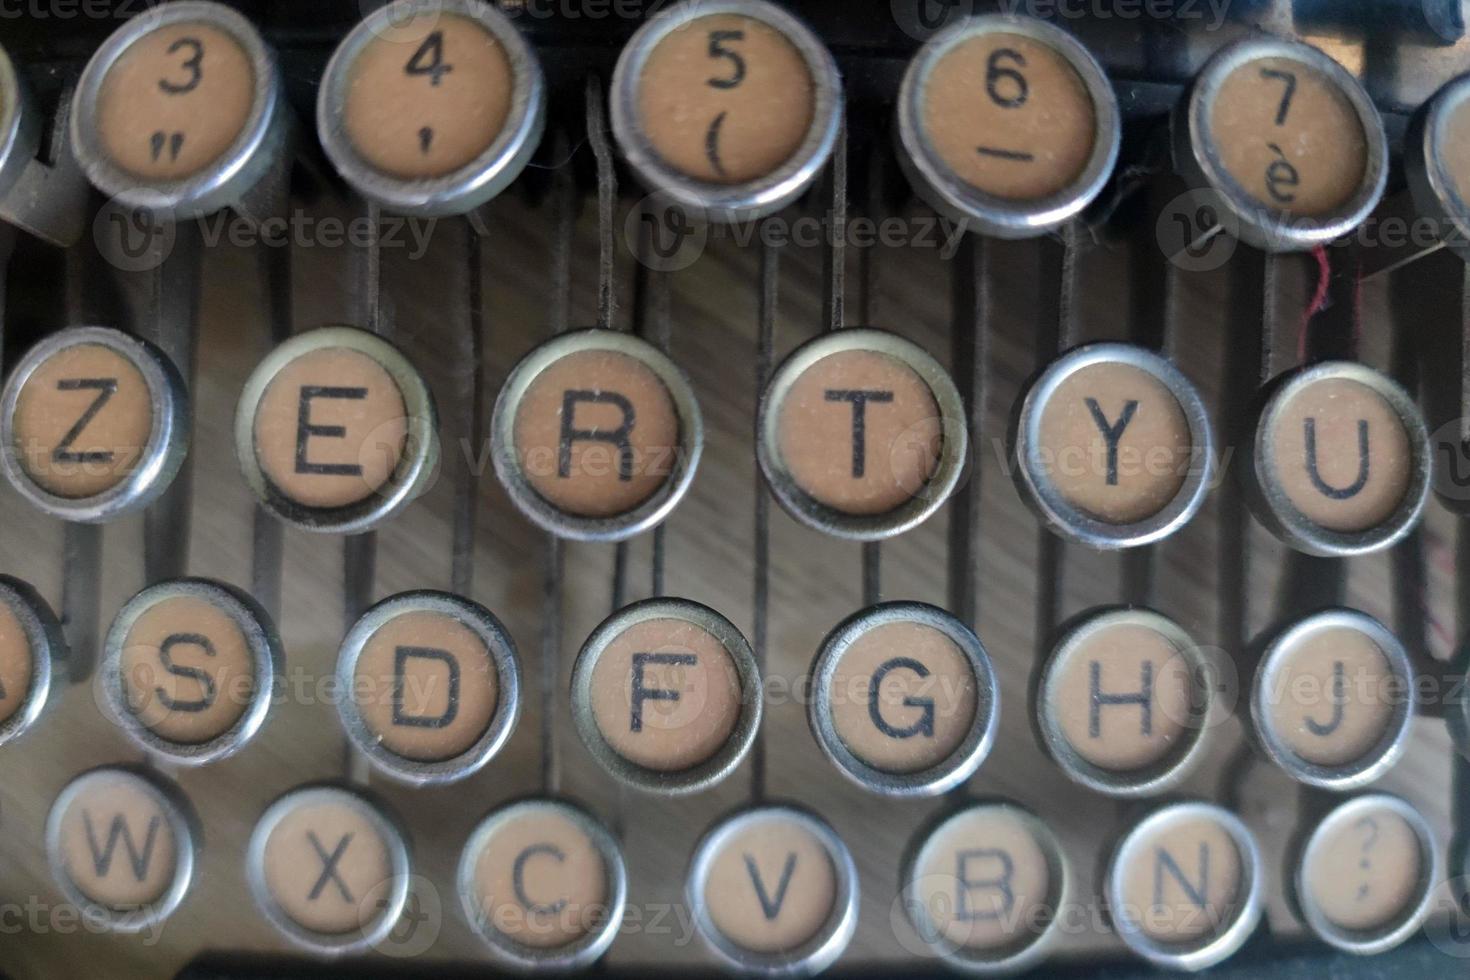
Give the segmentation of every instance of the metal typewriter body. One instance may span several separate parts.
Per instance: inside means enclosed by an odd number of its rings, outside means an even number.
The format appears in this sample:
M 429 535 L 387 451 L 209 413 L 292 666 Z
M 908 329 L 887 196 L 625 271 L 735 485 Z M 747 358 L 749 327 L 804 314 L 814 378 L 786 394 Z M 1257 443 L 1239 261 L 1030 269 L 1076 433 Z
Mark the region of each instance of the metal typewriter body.
M 1465 262 L 1447 249 L 1359 282 L 1356 247 L 1271 254 L 1234 240 L 1203 265 L 1174 261 L 1210 228 L 1176 172 L 1169 119 L 1210 57 L 1229 43 L 1267 33 L 1315 45 L 1359 80 L 1383 119 L 1390 164 L 1381 215 L 1403 200 L 1414 116 L 1446 83 L 1470 70 L 1470 40 L 1454 33 L 1453 4 L 1250 2 L 1149 4 L 787 3 L 835 56 L 846 102 L 832 160 L 776 221 L 700 226 L 693 252 L 659 253 L 643 187 L 609 134 L 607 97 L 621 48 L 663 4 L 501 3 L 545 73 L 546 130 L 522 175 L 467 217 L 402 218 L 347 191 L 315 139 L 318 88 L 335 47 L 378 4 L 235 2 L 279 59 L 295 164 L 262 179 L 259 199 L 168 227 L 166 246 L 93 193 L 78 244 L 62 250 L 0 222 L 4 368 L 63 326 L 112 325 L 156 344 L 186 378 L 192 441 L 180 477 L 149 507 L 85 529 L 44 514 L 6 483 L 0 569 L 29 583 L 60 613 L 73 659 L 56 664 L 51 702 L 29 733 L 0 749 L 0 973 L 21 978 L 104 970 L 115 976 L 466 975 L 502 968 L 461 911 L 459 859 L 485 814 L 513 800 L 566 795 L 605 823 L 625 862 L 627 911 L 595 969 L 631 975 L 719 970 L 685 890 L 693 855 L 708 830 L 757 800 L 792 802 L 823 818 L 850 851 L 858 895 L 852 939 L 831 967 L 835 974 L 945 968 L 905 911 L 900 882 L 922 836 L 967 800 L 1008 799 L 1027 807 L 1058 837 L 1074 899 L 1038 970 L 1051 975 L 1152 975 L 1119 939 L 1103 898 L 1112 848 L 1151 808 L 1174 798 L 1221 802 L 1252 830 L 1260 850 L 1262 921 L 1221 974 L 1412 976 L 1463 969 L 1470 767 L 1447 727 L 1470 610 L 1470 524 L 1439 494 L 1391 547 L 1352 557 L 1313 557 L 1286 545 L 1249 511 L 1237 478 L 1260 388 L 1305 360 L 1353 358 L 1396 380 L 1418 398 L 1433 426 L 1467 402 L 1463 343 L 1470 333 Z M 1339 797 L 1293 780 L 1251 742 L 1251 671 L 1277 630 L 1332 605 L 1363 611 L 1389 627 L 1436 693 L 1409 724 L 1405 751 L 1371 787 L 1406 799 L 1426 820 L 1446 865 L 1423 930 L 1392 950 L 1356 958 L 1313 939 L 1290 892 L 1301 836 Z M 896 155 L 895 106 L 907 63 L 944 23 L 995 10 L 1037 13 L 1074 36 L 1102 65 L 1118 99 L 1121 153 L 1105 187 L 1084 211 L 1048 234 L 1019 241 L 962 233 L 916 198 Z M 755 456 L 760 394 L 773 369 L 801 344 L 839 326 L 883 327 L 929 351 L 956 381 L 968 418 L 969 453 L 954 496 L 914 528 L 880 542 L 815 531 L 777 506 Z M 688 493 L 627 541 L 559 540 L 521 513 L 491 461 L 491 408 L 520 359 L 556 334 L 590 326 L 636 333 L 683 368 L 702 413 L 702 453 Z M 1123 551 L 1063 541 L 1026 507 L 1009 444 L 1014 412 L 1034 378 L 1071 347 L 1117 340 L 1159 350 L 1201 393 L 1222 463 L 1194 515 L 1159 542 Z M 262 509 L 236 459 L 236 407 L 255 367 L 291 335 L 338 323 L 376 330 L 404 352 L 438 403 L 439 449 L 416 499 L 368 535 L 322 535 Z M 993 663 L 999 719 L 983 764 L 942 796 L 879 795 L 840 773 L 810 729 L 803 681 L 829 629 L 879 599 L 930 602 L 973 627 Z M 751 754 L 698 793 L 652 794 L 618 781 L 578 739 L 573 661 L 608 613 L 653 596 L 687 597 L 717 610 L 753 641 L 767 694 Z M 520 718 L 482 769 L 457 782 L 389 777 L 345 746 L 335 690 L 342 637 L 371 603 L 418 588 L 457 592 L 491 610 L 519 651 Z M 1049 757 L 1035 709 L 1040 668 L 1058 638 L 1088 612 L 1124 604 L 1161 611 L 1227 665 L 1214 690 L 1222 720 L 1208 729 L 1189 775 L 1162 795 L 1122 800 L 1082 786 Z M 241 751 L 200 766 L 153 761 L 109 719 L 109 674 L 89 671 L 116 613 L 146 584 L 187 574 L 235 585 L 271 612 L 284 646 L 269 712 Z M 318 782 L 363 785 L 403 829 L 410 872 L 403 919 L 349 960 L 314 961 L 258 907 L 245 853 L 261 815 L 285 792 Z M 58 888 L 47 846 L 48 812 L 75 776 L 103 765 L 146 766 L 190 803 L 197 845 L 188 892 L 165 919 L 127 936 L 81 918 Z M 92 53 L 143 4 L 41 4 L 11 17 L 0 3 L 0 41 L 48 118 L 57 118 Z M 283 247 L 240 216 L 273 204 L 289 217 Z M 46 129 L 38 156 L 65 177 L 67 133 Z M 38 191 L 23 208 L 44 225 L 50 202 Z

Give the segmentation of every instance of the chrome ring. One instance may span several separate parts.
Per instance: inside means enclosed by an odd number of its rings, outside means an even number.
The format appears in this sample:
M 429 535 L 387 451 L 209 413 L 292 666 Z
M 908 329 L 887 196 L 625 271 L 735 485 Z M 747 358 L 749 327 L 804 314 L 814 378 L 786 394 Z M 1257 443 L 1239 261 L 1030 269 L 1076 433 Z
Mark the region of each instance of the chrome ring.
M 4 197 L 38 154 L 41 134 L 41 126 L 26 87 L 14 65 L 4 50 L 0 47 L 0 198 Z
M 30 650 L 32 668 L 29 685 L 20 702 L 6 720 L 0 723 L 0 745 L 21 736 L 37 722 L 47 706 L 52 691 L 53 677 L 70 655 L 69 647 L 60 623 L 53 611 L 36 590 L 27 583 L 8 575 L 0 575 L 0 600 L 17 619 Z
M 1454 116 L 1470 97 L 1470 75 L 1462 75 L 1443 86 L 1414 118 L 1405 139 L 1405 176 L 1417 213 L 1435 221 L 1440 227 L 1443 239 L 1463 260 L 1470 261 L 1470 205 L 1457 190 L 1454 177 L 1442 151 Z

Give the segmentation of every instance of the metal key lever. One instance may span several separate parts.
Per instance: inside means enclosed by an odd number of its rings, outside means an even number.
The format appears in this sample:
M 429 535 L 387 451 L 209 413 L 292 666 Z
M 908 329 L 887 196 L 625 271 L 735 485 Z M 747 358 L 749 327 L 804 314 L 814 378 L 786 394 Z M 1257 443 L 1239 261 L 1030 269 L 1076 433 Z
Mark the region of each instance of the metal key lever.
M 86 182 L 64 138 L 73 98 L 70 89 L 63 94 L 56 110 L 58 119 L 45 158 L 55 162 L 47 163 L 40 157 L 43 129 L 42 117 L 31 93 L 5 51 L 0 48 L 0 219 L 59 247 L 69 247 L 81 238 L 85 224 L 85 210 L 88 200 Z

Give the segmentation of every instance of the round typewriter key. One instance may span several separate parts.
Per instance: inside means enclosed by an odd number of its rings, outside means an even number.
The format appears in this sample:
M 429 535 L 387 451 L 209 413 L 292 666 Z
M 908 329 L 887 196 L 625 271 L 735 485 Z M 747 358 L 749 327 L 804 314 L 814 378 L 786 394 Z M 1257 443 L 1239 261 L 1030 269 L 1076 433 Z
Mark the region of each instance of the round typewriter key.
M 585 642 L 574 667 L 571 690 L 575 721 L 581 739 L 598 762 L 615 777 L 637 788 L 668 794 L 694 793 L 725 778 L 745 755 L 758 729 L 762 708 L 761 683 L 752 649 L 736 627 L 714 610 L 685 599 L 650 599 L 627 606 L 606 619 Z
M 40 120 L 13 64 L 4 50 L 0 47 L 0 198 L 4 197 L 38 152 L 42 128 Z
M 1359 954 L 1377 954 L 1396 947 L 1415 932 L 1428 913 L 1435 888 L 1446 874 L 1430 825 L 1420 813 L 1400 798 L 1385 794 L 1367 794 L 1339 804 L 1306 835 L 1292 879 L 1294 901 L 1306 923 L 1319 938 L 1340 949 Z
M 1056 360 L 1034 381 L 1019 404 L 1012 434 L 1016 482 L 1030 505 L 1056 532 L 1093 548 L 1116 549 L 1153 543 L 1177 531 L 1194 516 L 1207 494 L 1212 467 L 1212 439 L 1206 409 L 1192 383 L 1165 358 L 1139 347 L 1117 343 L 1097 343 L 1077 348 Z
M 403 508 L 426 488 L 438 460 L 437 418 L 432 396 L 421 376 L 396 348 L 373 334 L 350 327 L 326 327 L 298 335 L 275 348 L 252 373 L 241 397 L 235 420 L 236 450 L 247 482 L 269 509 L 291 524 L 313 531 L 356 533 L 373 528 Z
M 442 592 L 420 591 L 395 595 L 373 606 L 354 624 L 343 641 L 337 667 L 337 685 L 352 696 L 338 701 L 338 711 L 349 737 L 378 769 L 407 782 L 419 784 L 457 780 L 477 771 L 499 750 L 517 723 L 520 696 L 519 668 L 512 638 L 492 613 L 470 600 Z
M 50 696 L 54 665 L 69 656 L 69 649 L 58 619 L 42 597 L 29 585 L 10 576 L 0 575 L 0 745 L 24 733 L 38 720 Z
M 247 18 L 220 3 L 175 1 L 125 23 L 96 51 L 79 81 L 70 135 L 74 151 L 89 179 L 102 192 L 125 206 L 167 211 L 178 217 L 195 217 L 234 203 L 261 180 L 282 156 L 288 126 L 276 61 Z
M 1311 555 L 1346 556 L 1381 550 L 1404 538 L 1421 517 L 1431 486 L 1430 450 L 1426 424 L 1411 397 L 1391 379 L 1357 362 L 1321 362 L 1279 379 L 1257 417 L 1249 478 L 1250 498 L 1258 517 L 1288 544 Z
M 779 6 L 760 0 L 700 0 L 675 5 L 649 20 L 624 47 L 612 79 L 610 124 L 632 169 L 645 185 L 716 220 L 745 220 L 768 214 L 793 201 L 815 178 L 833 150 L 842 114 L 842 91 L 835 61 L 819 39 L 803 24 Z
M 1037 693 L 1037 717 L 1046 750 L 1073 780 L 1111 796 L 1132 797 L 1156 794 L 1178 782 L 1198 759 L 1211 711 L 1210 665 L 1207 656 L 1177 623 L 1144 609 L 1114 609 L 1089 616 L 1067 631 L 1047 661 Z
M 83 910 L 88 919 L 117 932 L 139 932 L 158 925 L 176 909 L 190 886 L 194 867 L 196 839 L 193 815 L 176 789 L 130 769 L 109 767 L 92 770 L 77 777 L 65 787 L 51 808 L 46 827 L 46 845 L 52 872 L 67 899 Z
M 617 842 L 596 818 L 569 803 L 548 799 L 534 799 L 509 804 L 489 814 L 471 834 L 458 865 L 457 883 L 464 913 L 497 957 L 510 966 L 523 969 L 578 970 L 595 963 L 613 942 L 621 923 L 626 894 L 625 866 Z
M 181 765 L 199 765 L 223 759 L 242 748 L 259 730 L 269 710 L 273 686 L 285 662 L 281 641 L 267 614 L 249 595 L 221 583 L 200 579 L 180 579 L 146 587 L 122 607 L 105 637 L 103 666 L 99 676 L 112 718 L 135 743 L 152 753 Z
M 252 894 L 267 918 L 288 938 L 317 953 L 334 955 L 366 951 L 381 942 L 397 923 L 405 905 L 409 884 L 409 857 L 402 833 L 376 805 L 354 791 L 330 786 L 296 788 L 272 804 L 261 817 L 249 840 L 246 871 Z
M 318 129 L 324 150 L 342 175 L 360 194 L 396 212 L 432 216 L 465 213 L 494 197 L 516 178 L 536 150 L 543 129 L 546 99 L 542 74 L 537 58 L 508 18 L 493 6 L 471 0 L 402 0 L 375 10 L 346 37 L 327 66 L 318 95 Z
M 980 802 L 948 815 L 922 836 L 904 868 L 902 899 L 910 921 L 921 938 L 950 963 L 967 972 L 982 974 L 1011 974 L 1035 965 L 1043 957 L 1069 890 L 1068 872 L 1062 849 L 1054 834 L 1039 818 L 1013 802 Z
M 702 937 L 717 956 L 741 972 L 770 976 L 807 976 L 824 970 L 844 951 L 855 930 L 858 902 L 858 879 L 849 850 L 826 823 L 808 812 L 788 805 L 767 805 L 740 812 L 715 826 L 697 846 L 687 884 L 687 899 Z
M 968 442 L 963 403 L 950 377 L 934 359 L 911 342 L 884 331 L 854 328 L 822 334 L 795 350 L 774 373 L 761 400 L 756 454 L 772 492 L 790 514 L 814 529 L 855 540 L 877 540 L 906 531 L 930 517 L 955 489 L 964 468 Z
M 1074 37 L 1041 20 L 992 14 L 959 21 L 927 42 L 907 68 L 898 101 L 900 159 L 917 191 L 937 210 L 986 234 L 1009 238 L 1038 236 L 1074 217 L 1102 190 L 1115 164 L 1121 139 L 1117 100 L 1101 66 Z
M 596 329 L 566 333 L 533 350 L 512 371 L 496 402 L 492 420 L 495 471 L 517 506 L 535 523 L 561 536 L 581 540 L 620 540 L 651 528 L 668 516 L 691 484 L 703 449 L 703 419 L 687 378 L 667 356 L 643 340 L 622 332 Z
M 849 617 L 828 635 L 812 666 L 812 694 L 808 706 L 809 721 L 821 749 L 847 778 L 886 795 L 935 795 L 957 786 L 976 770 L 990 750 L 999 721 L 998 694 L 990 658 L 974 633 L 946 611 L 919 602 L 892 602 L 875 606 Z
M 1367 218 L 1383 195 L 1388 169 L 1387 140 L 1375 106 L 1356 79 L 1325 53 L 1304 44 L 1279 38 L 1257 37 L 1226 46 L 1207 62 L 1178 108 L 1174 128 L 1176 160 L 1186 178 L 1198 187 L 1211 189 L 1238 220 L 1240 238 L 1269 251 L 1308 249 L 1345 235 Z
M 1445 242 L 1464 259 L 1470 261 L 1470 152 L 1470 74 L 1448 82 L 1415 118 L 1405 139 L 1405 174 L 1416 212 L 1436 223 L 1436 238 Z
M 1417 693 L 1410 661 L 1401 643 L 1385 626 L 1364 613 L 1341 609 L 1311 615 L 1288 628 L 1269 643 L 1254 679 L 1250 711 L 1257 739 L 1269 757 L 1294 778 L 1309 785 L 1336 790 L 1356 788 L 1376 780 L 1397 762 L 1405 750 L 1416 708 Z
M 0 397 L 0 465 L 13 486 L 33 504 L 49 514 L 72 522 L 99 523 L 152 502 L 165 490 L 181 466 L 189 444 L 188 398 L 183 380 L 168 357 L 148 343 L 103 326 L 59 330 L 30 349 L 13 370 Z
M 1223 961 L 1237 950 L 1254 930 L 1261 914 L 1264 875 L 1257 845 L 1249 829 L 1231 812 L 1208 802 L 1184 802 L 1162 806 L 1129 830 L 1113 852 L 1106 877 L 1106 897 L 1116 932 L 1131 949 L 1151 962 L 1166 969 L 1199 970 Z

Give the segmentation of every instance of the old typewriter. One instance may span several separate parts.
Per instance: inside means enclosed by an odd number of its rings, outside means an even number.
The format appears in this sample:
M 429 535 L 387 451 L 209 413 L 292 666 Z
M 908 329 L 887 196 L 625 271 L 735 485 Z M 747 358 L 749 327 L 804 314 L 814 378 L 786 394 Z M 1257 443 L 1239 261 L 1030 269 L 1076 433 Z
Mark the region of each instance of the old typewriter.
M 238 0 L 0 0 L 0 976 L 479 976 L 505 973 L 1149 976 L 1207 969 L 1220 976 L 1460 976 L 1470 962 L 1470 522 L 1470 45 L 1459 0 Z

